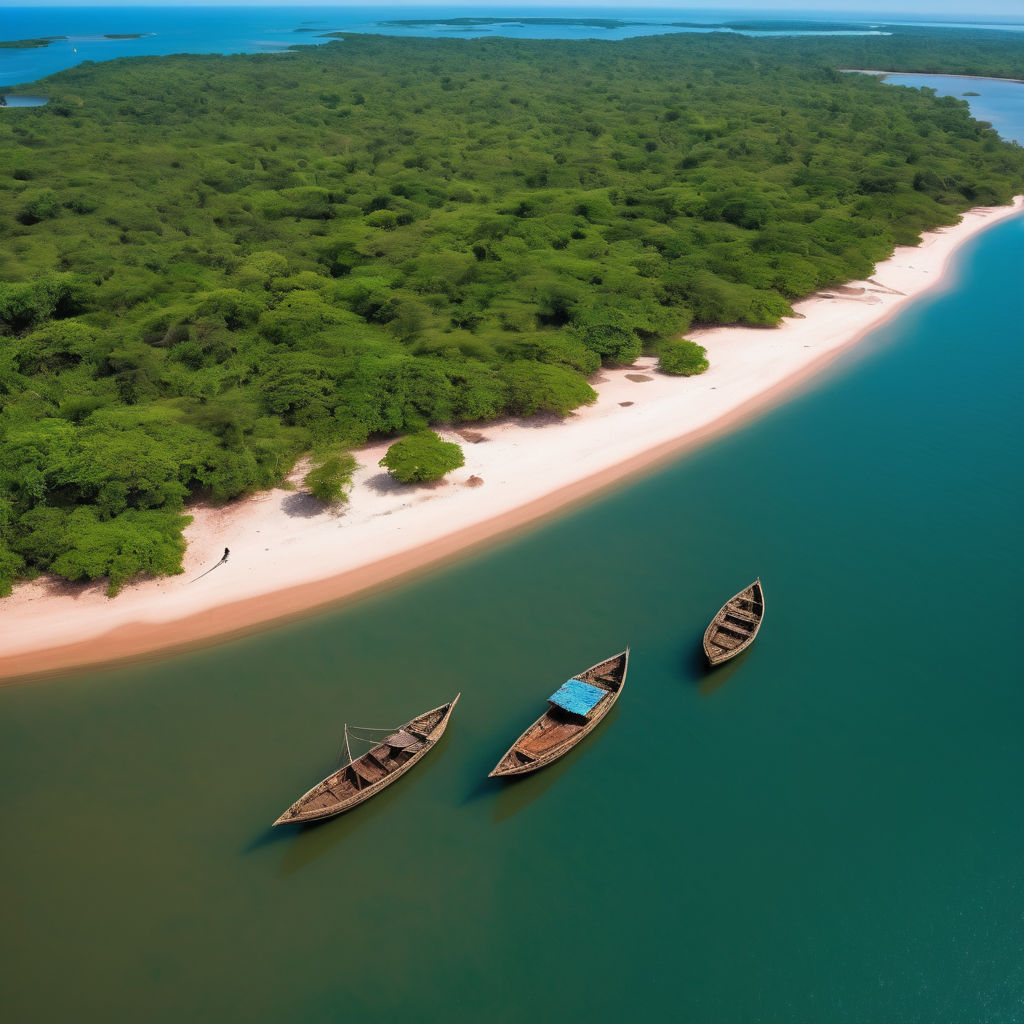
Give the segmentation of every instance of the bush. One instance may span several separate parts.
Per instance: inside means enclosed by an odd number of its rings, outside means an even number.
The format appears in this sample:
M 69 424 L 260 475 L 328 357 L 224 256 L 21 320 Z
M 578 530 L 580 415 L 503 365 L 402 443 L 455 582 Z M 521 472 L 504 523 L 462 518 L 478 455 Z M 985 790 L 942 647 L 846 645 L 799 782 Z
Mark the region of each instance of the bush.
M 60 204 L 57 194 L 51 190 L 44 190 L 27 196 L 24 204 L 18 214 L 17 218 L 19 222 L 25 225 L 32 225 L 57 216 L 60 211 Z
M 65 318 L 82 311 L 86 289 L 85 282 L 77 276 L 68 274 L 46 274 L 30 282 L 18 283 L 0 283 L 0 324 L 17 333 L 52 318 Z
M 659 368 L 662 372 L 673 375 L 689 376 L 703 373 L 709 366 L 705 349 L 694 342 L 685 339 L 668 343 L 661 350 L 659 361 Z
M 304 484 L 316 498 L 327 503 L 344 502 L 348 500 L 347 490 L 351 484 L 352 476 L 357 466 L 355 458 L 348 452 L 341 452 L 325 458 L 321 464 L 313 468 L 304 478 Z
M 597 397 L 596 393 L 584 379 L 566 368 L 519 360 L 510 365 L 506 373 L 509 406 L 513 412 L 523 416 L 532 416 L 539 412 L 549 412 L 562 417 L 581 405 L 593 403 Z
M 24 563 L 22 558 L 8 548 L 4 541 L 0 538 L 0 598 L 11 595 L 14 579 L 24 570 Z
M 630 365 L 640 356 L 642 349 L 641 341 L 629 317 L 619 310 L 605 308 L 586 311 L 577 315 L 574 322 L 574 332 L 586 348 L 598 354 L 604 363 L 614 365 Z
M 125 583 L 139 575 L 170 575 L 182 573 L 181 560 L 186 545 L 181 532 L 192 518 L 161 510 L 127 511 L 113 519 L 102 520 L 92 508 L 80 507 L 69 514 L 57 509 L 36 509 L 48 513 L 45 524 L 40 517 L 35 535 L 27 538 L 29 548 L 37 545 L 41 541 L 47 557 L 52 559 L 47 567 L 50 572 L 76 582 L 107 578 L 107 596 L 115 596 Z M 47 537 L 40 537 L 44 529 Z
M 379 463 L 394 478 L 404 483 L 425 482 L 441 479 L 447 473 L 464 465 L 464 456 L 460 446 L 456 443 L 443 441 L 434 431 L 426 430 L 409 435 L 392 445 Z

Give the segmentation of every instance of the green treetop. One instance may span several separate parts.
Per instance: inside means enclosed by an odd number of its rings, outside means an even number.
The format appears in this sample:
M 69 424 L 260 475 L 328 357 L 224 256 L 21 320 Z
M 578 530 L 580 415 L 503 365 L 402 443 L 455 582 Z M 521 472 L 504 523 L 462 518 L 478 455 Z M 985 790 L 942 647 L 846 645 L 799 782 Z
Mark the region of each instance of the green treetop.
M 426 430 L 405 437 L 391 445 L 379 465 L 386 468 L 391 476 L 402 483 L 429 482 L 438 480 L 451 471 L 464 465 L 464 456 L 460 446 L 453 442 L 445 442 L 434 431 Z

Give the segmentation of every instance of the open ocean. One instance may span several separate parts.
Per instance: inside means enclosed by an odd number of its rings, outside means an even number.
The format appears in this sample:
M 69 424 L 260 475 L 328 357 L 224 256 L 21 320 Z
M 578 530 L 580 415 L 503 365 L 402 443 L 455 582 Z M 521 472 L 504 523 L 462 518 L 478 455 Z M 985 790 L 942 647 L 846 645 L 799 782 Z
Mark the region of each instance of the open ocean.
M 333 1021 L 345 1018 L 464 1022 L 667 1020 L 733 1024 L 1010 1024 L 1024 1020 L 1024 743 L 1024 698 L 1014 621 L 1024 554 L 1024 356 L 1021 289 L 1024 216 L 979 235 L 959 253 L 945 289 L 918 302 L 848 352 L 798 397 L 747 426 L 570 514 L 363 601 L 203 651 L 0 690 L 0 877 L 4 882 L 0 954 L 0 1013 L 5 1021 Z M 303 831 L 270 830 L 270 821 L 334 766 L 344 722 L 394 725 L 463 691 L 446 738 L 413 773 L 352 814 Z M 623 697 L 597 731 L 561 763 L 509 786 L 484 776 L 562 680 L 629 643 L 634 651 Z M 758 574 L 765 584 L 766 623 L 752 650 L 722 670 L 706 674 L 698 656 L 702 630 L 721 602 Z M 956 96 L 972 90 L 1004 136 L 1024 141 L 1024 103 L 995 82 L 931 81 Z M 110 32 L 143 27 L 122 9 Z

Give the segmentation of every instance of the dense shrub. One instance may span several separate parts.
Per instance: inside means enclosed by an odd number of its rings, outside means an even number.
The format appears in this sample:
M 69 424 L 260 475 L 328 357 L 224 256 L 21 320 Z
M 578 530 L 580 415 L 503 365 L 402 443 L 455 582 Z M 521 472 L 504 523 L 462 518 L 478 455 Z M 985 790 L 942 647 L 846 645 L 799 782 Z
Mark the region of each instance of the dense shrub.
M 405 437 L 391 445 L 379 465 L 385 468 L 391 476 L 402 483 L 427 482 L 438 480 L 451 471 L 464 465 L 464 457 L 460 446 L 453 442 L 444 442 L 436 432 L 427 430 Z
M 56 193 L 51 190 L 45 190 L 27 195 L 17 215 L 17 220 L 23 225 L 32 225 L 44 220 L 56 217 L 60 211 L 60 202 Z
M 357 466 L 354 456 L 347 452 L 330 454 L 304 476 L 304 483 L 315 497 L 327 503 L 335 503 L 347 501 L 353 474 Z
M 661 349 L 658 367 L 662 372 L 673 375 L 690 376 L 702 373 L 708 368 L 709 363 L 706 357 L 706 349 L 692 341 L 684 339 L 663 344 Z

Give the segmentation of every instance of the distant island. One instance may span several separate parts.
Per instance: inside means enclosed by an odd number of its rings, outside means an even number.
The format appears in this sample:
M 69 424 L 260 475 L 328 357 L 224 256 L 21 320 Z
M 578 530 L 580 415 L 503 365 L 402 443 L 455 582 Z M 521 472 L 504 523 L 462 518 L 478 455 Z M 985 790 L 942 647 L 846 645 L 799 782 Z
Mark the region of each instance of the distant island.
M 432 25 L 446 25 L 454 27 L 465 27 L 502 25 L 534 25 L 555 26 L 559 25 L 608 29 L 624 28 L 646 23 L 613 19 L 587 18 L 522 17 L 459 17 L 440 19 L 405 19 L 381 21 L 379 24 L 398 27 L 416 27 Z
M 803 21 L 777 21 L 733 21 L 714 23 L 677 21 L 665 23 L 672 27 L 694 29 L 725 30 L 735 32 L 766 32 L 823 33 L 832 34 L 848 32 L 862 33 L 867 31 L 868 22 L 854 23 Z M 877 22 L 870 22 L 874 27 Z
M 137 33 L 126 34 L 106 33 L 102 38 L 114 40 L 122 40 L 143 38 L 143 34 Z
M 62 40 L 68 38 L 65 36 L 56 36 L 52 37 L 45 37 L 8 41 L 0 40 L 0 49 L 20 49 L 43 48 L 49 46 L 53 42 Z
M 381 21 L 381 25 L 411 28 L 430 26 L 448 26 L 454 29 L 470 29 L 479 27 L 510 26 L 561 26 L 586 27 L 612 30 L 647 25 L 658 27 L 669 27 L 738 32 L 753 31 L 825 33 L 865 32 L 867 23 L 848 23 L 805 21 L 748 21 L 702 22 L 676 21 L 668 22 L 646 21 L 630 21 L 618 19 L 551 17 L 510 17 L 463 17 L 432 19 L 397 19 Z M 295 31 L 310 31 L 307 29 L 299 29 Z

